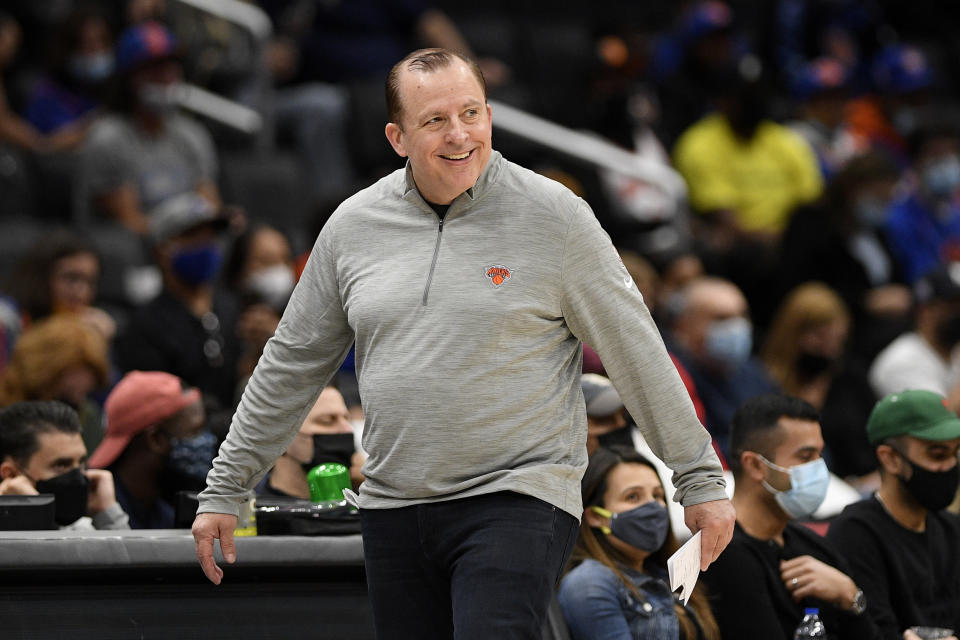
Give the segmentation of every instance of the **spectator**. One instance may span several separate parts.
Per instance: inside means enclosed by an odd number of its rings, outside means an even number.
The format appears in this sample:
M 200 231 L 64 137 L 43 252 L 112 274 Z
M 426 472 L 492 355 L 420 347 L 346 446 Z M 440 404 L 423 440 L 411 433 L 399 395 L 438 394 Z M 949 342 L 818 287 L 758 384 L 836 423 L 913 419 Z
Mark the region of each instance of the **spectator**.
M 832 289 L 820 283 L 807 283 L 796 288 L 788 295 L 775 316 L 764 345 L 763 359 L 768 371 L 784 392 L 810 403 L 821 414 L 821 425 L 826 446 L 825 456 L 829 460 L 832 471 L 858 487 L 862 493 L 873 491 L 879 486 L 876 462 L 861 428 L 876 400 L 868 382 L 866 367 L 849 356 L 847 346 L 850 329 L 850 315 L 844 303 Z
M 182 485 L 169 485 L 177 469 L 171 464 L 174 448 L 178 441 L 194 439 L 203 431 L 205 417 L 201 395 L 197 389 L 184 389 L 180 379 L 167 373 L 134 371 L 126 375 L 115 387 L 108 397 L 105 405 L 107 424 L 107 432 L 101 444 L 89 458 L 90 467 L 109 469 L 115 479 L 117 499 L 130 517 L 130 525 L 132 529 L 173 528 L 175 515 L 172 501 Z M 211 445 L 208 450 L 207 470 L 214 453 Z M 196 479 L 193 489 L 198 489 L 203 483 L 203 476 Z
M 587 448 L 589 456 L 601 446 L 600 437 L 627 427 L 627 422 L 624 405 L 617 391 L 608 378 L 596 373 L 586 373 L 581 376 L 581 385 L 586 407 L 587 425 Z
M 228 288 L 236 294 L 241 311 L 237 323 L 237 331 L 241 344 L 238 374 L 242 383 L 252 372 L 267 341 L 274 333 L 296 282 L 291 244 L 285 235 L 277 229 L 262 223 L 246 230 L 236 240 L 224 270 L 224 279 Z
M 117 323 L 106 312 L 92 305 L 96 297 L 101 268 L 99 257 L 92 243 L 83 236 L 62 228 L 46 235 L 26 253 L 11 281 L 11 289 L 20 309 L 25 327 L 58 313 L 70 313 L 75 314 L 101 333 L 108 342 L 114 338 Z
M 713 596 L 713 608 L 722 636 L 733 638 L 755 637 L 773 640 L 789 640 L 803 617 L 804 607 L 818 607 L 830 638 L 853 639 L 877 637 L 870 616 L 862 615 L 866 606 L 861 589 L 854 582 L 842 556 L 826 540 L 793 520 L 809 517 L 828 493 L 829 473 L 821 455 L 823 444 L 816 409 L 800 399 L 767 393 L 747 401 L 734 415 L 731 427 L 730 463 L 735 479 L 733 501 L 738 511 L 733 542 L 703 577 Z
M 51 60 L 48 73 L 43 75 L 32 87 L 24 112 L 25 118 L 42 134 L 47 135 L 73 128 L 85 129 L 103 105 L 106 87 L 113 74 L 115 65 L 112 32 L 105 17 L 93 9 L 83 8 L 75 10 L 69 15 L 53 38 Z
M 672 301 L 671 350 L 693 379 L 706 413 L 706 427 L 728 460 L 728 430 L 731 418 L 737 407 L 750 397 L 773 390 L 777 387 L 765 371 L 761 363 L 751 355 L 753 340 L 746 299 L 737 287 L 728 281 L 711 277 L 702 277 L 692 281 L 676 294 Z
M 786 225 L 793 209 L 818 197 L 822 188 L 822 179 L 812 150 L 797 134 L 769 119 L 766 89 L 760 82 L 758 62 L 742 63 L 729 72 L 715 97 L 717 111 L 701 119 L 682 134 L 673 150 L 674 163 L 688 183 L 691 206 L 709 223 L 713 238 L 707 242 L 727 251 L 733 242 L 748 239 L 765 243 L 778 237 Z
M 960 191 L 960 131 L 951 124 L 933 122 L 922 126 L 910 137 L 911 165 L 917 177 L 916 188 L 894 204 L 888 214 L 885 229 L 892 252 L 902 267 L 906 281 L 912 283 L 942 262 L 960 259 L 960 208 L 956 202 Z
M 903 330 L 911 304 L 909 288 L 904 285 L 900 266 L 891 253 L 886 237 L 882 232 L 900 172 L 886 154 L 873 151 L 854 158 L 834 175 L 820 200 L 795 212 L 781 241 L 779 291 L 784 293 L 805 282 L 820 281 L 837 291 L 851 311 L 856 332 L 853 347 L 862 358 L 872 359 L 880 349 Z
M 956 373 L 958 364 L 954 355 L 955 347 L 960 341 L 960 262 L 953 262 L 938 268 L 919 280 L 914 287 L 916 305 L 913 330 L 898 337 L 879 353 L 869 368 L 869 381 L 878 398 L 907 389 L 925 389 L 947 397 L 949 405 L 954 410 L 960 409 L 960 383 Z
M 317 465 L 330 462 L 341 463 L 349 469 L 352 485 L 356 489 L 363 480 L 361 468 L 366 456 L 356 448 L 353 428 L 343 397 L 336 388 L 328 386 L 323 389 L 291 444 L 278 460 L 261 487 L 260 494 L 310 498 L 306 473 Z
M 847 107 L 846 128 L 854 137 L 859 148 L 871 148 L 887 152 L 903 164 L 908 162 L 908 146 L 906 141 L 920 123 L 919 112 L 928 102 L 935 78 L 931 65 L 926 54 L 916 46 L 905 44 L 892 44 L 880 50 L 874 58 L 871 73 L 874 92 L 851 102 Z
M 168 30 L 157 22 L 147 22 L 126 29 L 118 38 L 116 53 L 118 91 L 113 106 L 114 111 L 96 123 L 83 150 L 78 187 L 81 211 L 86 211 L 92 203 L 96 210 L 136 234 L 146 234 L 148 230 L 148 212 L 171 197 L 191 191 L 200 194 L 217 207 L 221 204 L 216 182 L 217 167 L 215 149 L 208 133 L 195 122 L 177 113 L 176 86 L 182 75 L 176 43 Z
M 600 449 L 592 454 L 582 482 L 584 511 L 578 538 L 571 557 L 573 568 L 562 580 L 558 593 L 559 604 L 574 640 L 597 638 L 668 638 L 718 640 L 720 635 L 702 586 L 696 587 L 686 606 L 675 600 L 668 584 L 666 559 L 679 547 L 670 527 L 663 484 L 651 462 L 630 448 Z
M 235 301 L 216 290 L 214 285 L 223 259 L 220 234 L 228 223 L 207 200 L 190 192 L 173 198 L 155 211 L 151 220 L 155 257 L 163 276 L 163 290 L 159 296 L 134 313 L 127 328 L 117 339 L 118 364 L 123 371 L 140 370 L 164 371 L 180 377 L 188 384 L 202 390 L 210 412 L 230 413 L 237 389 L 237 356 L 239 349 L 235 332 L 237 313 Z
M 86 469 L 87 450 L 81 436 L 81 425 L 75 411 L 65 404 L 54 401 L 30 401 L 16 403 L 0 411 L 0 495 L 34 495 L 48 492 L 55 496 L 55 519 L 61 529 L 129 529 L 128 518 L 116 500 L 113 478 L 109 471 Z
M 0 80 L 0 143 L 7 143 L 15 147 L 32 152 L 53 152 L 74 148 L 84 139 L 85 128 L 68 127 L 57 131 L 50 135 L 46 135 L 16 113 L 8 102 L 4 84 Z M 0 76 L 10 67 L 20 46 L 22 33 L 19 23 L 6 13 L 0 11 Z
M 103 430 L 100 407 L 91 397 L 92 392 L 107 387 L 109 372 L 106 342 L 101 334 L 79 318 L 71 315 L 62 315 L 49 318 L 36 324 L 22 335 L 14 347 L 10 362 L 0 381 L 0 406 L 8 406 L 17 402 L 37 400 L 60 400 L 78 412 L 80 421 L 83 426 L 82 437 L 88 449 L 95 447 L 103 435 Z
M 658 90 L 659 102 L 663 105 L 657 127 L 659 137 L 667 148 L 672 148 L 680 134 L 704 115 L 723 69 L 745 52 L 744 44 L 734 30 L 734 15 L 727 3 L 714 0 L 694 2 L 680 15 L 676 26 L 655 44 L 651 63 L 653 76 Z
M 828 179 L 848 161 L 857 150 L 852 136 L 843 128 L 845 108 L 849 93 L 850 71 L 840 60 L 829 57 L 821 57 L 803 65 L 792 82 L 792 94 L 799 103 L 798 117 L 787 126 L 803 137 L 815 152 L 824 178 Z
M 956 546 L 960 535 L 960 518 L 944 509 L 957 493 L 959 477 L 957 456 L 960 445 L 960 419 L 946 407 L 944 397 L 929 391 L 908 390 L 887 396 L 877 403 L 866 424 L 867 437 L 875 447 L 881 470 L 882 484 L 873 496 L 847 507 L 831 525 L 828 536 L 849 562 L 853 576 L 863 588 L 869 605 L 867 611 L 885 639 L 908 638 L 905 630 L 912 626 L 931 626 L 960 630 L 960 549 Z

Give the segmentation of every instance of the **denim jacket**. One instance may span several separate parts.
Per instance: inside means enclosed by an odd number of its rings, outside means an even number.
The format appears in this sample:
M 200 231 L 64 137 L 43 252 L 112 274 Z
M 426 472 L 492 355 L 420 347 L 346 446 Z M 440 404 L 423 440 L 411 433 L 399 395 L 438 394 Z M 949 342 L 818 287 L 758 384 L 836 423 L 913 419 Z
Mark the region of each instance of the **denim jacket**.
M 639 601 L 607 566 L 588 558 L 564 577 L 558 590 L 558 601 L 573 640 L 677 640 L 679 636 L 678 621 L 673 607 L 674 599 L 664 579 L 624 567 L 619 568 L 637 587 L 643 597 Z

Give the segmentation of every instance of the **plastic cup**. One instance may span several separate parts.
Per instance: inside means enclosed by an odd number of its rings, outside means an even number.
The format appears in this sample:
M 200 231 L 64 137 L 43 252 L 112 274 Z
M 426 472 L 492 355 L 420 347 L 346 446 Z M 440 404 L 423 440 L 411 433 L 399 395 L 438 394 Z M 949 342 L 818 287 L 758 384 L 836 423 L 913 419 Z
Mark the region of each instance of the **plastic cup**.
M 325 463 L 312 468 L 307 474 L 307 481 L 310 494 L 310 498 L 313 503 L 323 503 L 344 501 L 343 490 L 351 487 L 348 468 L 342 464 L 336 463 Z

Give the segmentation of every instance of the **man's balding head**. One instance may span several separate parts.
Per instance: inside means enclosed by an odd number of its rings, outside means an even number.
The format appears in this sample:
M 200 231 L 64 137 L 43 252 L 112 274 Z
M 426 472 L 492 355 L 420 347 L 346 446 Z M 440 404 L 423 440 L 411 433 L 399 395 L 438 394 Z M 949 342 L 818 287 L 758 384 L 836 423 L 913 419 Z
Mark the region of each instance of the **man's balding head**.
M 673 335 L 679 343 L 697 357 L 705 356 L 705 346 L 706 336 L 712 323 L 737 318 L 746 318 L 748 314 L 748 304 L 742 292 L 730 281 L 714 277 L 701 277 L 692 281 L 678 293 L 672 329 Z

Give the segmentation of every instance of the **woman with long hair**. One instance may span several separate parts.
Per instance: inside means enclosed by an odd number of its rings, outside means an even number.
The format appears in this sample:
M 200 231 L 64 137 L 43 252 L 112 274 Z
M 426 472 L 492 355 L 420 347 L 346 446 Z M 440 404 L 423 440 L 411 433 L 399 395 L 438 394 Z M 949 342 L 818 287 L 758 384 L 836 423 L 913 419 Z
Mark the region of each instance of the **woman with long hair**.
M 822 430 L 827 449 L 825 455 L 830 463 L 831 470 L 863 493 L 868 494 L 880 486 L 874 449 L 867 441 L 863 427 L 877 399 L 868 382 L 866 365 L 850 349 L 851 312 L 837 291 L 820 282 L 807 282 L 790 291 L 775 314 L 762 350 L 762 359 L 771 376 L 779 383 L 784 393 L 803 399 L 820 411 Z
M 679 546 L 671 530 L 663 485 L 652 463 L 630 447 L 598 448 L 590 458 L 582 483 L 584 510 L 579 536 L 571 557 L 571 568 L 561 582 L 557 598 L 574 640 L 672 640 L 720 640 L 719 631 L 701 586 L 696 587 L 686 606 L 675 598 L 668 585 L 666 562 Z

